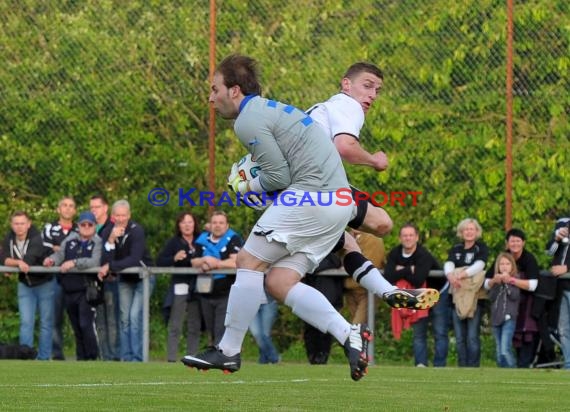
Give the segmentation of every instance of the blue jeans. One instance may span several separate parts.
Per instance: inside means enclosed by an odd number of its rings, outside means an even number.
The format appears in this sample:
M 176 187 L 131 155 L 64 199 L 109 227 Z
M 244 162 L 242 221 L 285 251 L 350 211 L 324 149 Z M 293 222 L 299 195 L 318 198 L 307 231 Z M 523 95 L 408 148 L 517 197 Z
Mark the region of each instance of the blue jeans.
M 273 363 L 279 363 L 279 355 L 272 341 L 271 334 L 273 325 L 277 316 L 278 308 L 278 304 L 272 297 L 268 296 L 268 303 L 260 305 L 259 309 L 249 328 L 259 348 L 259 358 L 258 362 L 262 364 Z
M 445 367 L 448 355 L 449 339 L 450 317 L 449 295 L 447 287 L 440 295 L 440 301 L 429 311 L 429 317 L 423 318 L 412 325 L 413 331 L 413 345 L 415 361 L 415 365 L 422 364 L 428 366 L 428 345 L 427 341 L 428 327 L 429 323 L 431 322 L 434 339 L 434 352 L 433 367 Z
M 473 318 L 459 319 L 455 309 L 452 310 L 453 314 L 453 322 L 455 335 L 458 360 L 458 366 L 463 367 L 480 367 L 480 327 L 483 308 L 482 309 L 483 303 L 479 299 Z
M 18 282 L 18 305 L 20 317 L 20 332 L 19 341 L 20 345 L 25 345 L 29 347 L 33 347 L 35 318 L 37 308 L 39 312 L 40 327 L 39 342 L 37 360 L 50 360 L 52 351 L 52 337 L 54 310 L 54 290 L 55 278 L 49 281 L 34 287 L 30 287 L 21 282 Z
M 562 296 L 559 315 L 558 326 L 559 335 L 561 346 L 562 351 L 564 359 L 564 369 L 570 369 L 570 290 L 564 290 Z
M 512 351 L 512 343 L 516 325 L 516 319 L 510 319 L 505 321 L 502 325 L 493 327 L 493 332 L 496 342 L 496 360 L 497 366 L 504 368 L 512 368 L 516 367 L 516 361 Z
M 119 295 L 120 331 L 120 357 L 122 361 L 137 361 L 142 362 L 143 358 L 143 280 L 136 282 L 120 282 L 118 287 Z M 155 280 L 154 275 L 149 279 L 151 291 Z
M 100 345 L 101 357 L 104 360 L 120 360 L 119 317 L 119 303 L 118 280 L 106 280 L 103 285 L 104 297 L 104 302 L 97 307 L 96 322 L 97 333 Z
M 65 294 L 60 283 L 56 280 L 54 283 L 54 314 L 52 336 L 53 341 L 52 352 L 53 359 L 64 360 L 64 346 L 63 329 L 65 317 Z

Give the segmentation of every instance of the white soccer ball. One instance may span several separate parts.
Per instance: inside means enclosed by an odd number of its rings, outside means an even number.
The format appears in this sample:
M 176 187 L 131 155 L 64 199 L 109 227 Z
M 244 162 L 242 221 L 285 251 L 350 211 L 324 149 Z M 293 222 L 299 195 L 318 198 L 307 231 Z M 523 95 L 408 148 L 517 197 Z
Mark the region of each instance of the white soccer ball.
M 238 168 L 238 172 L 242 180 L 248 181 L 252 180 L 257 177 L 259 172 L 261 168 L 252 158 L 251 154 L 249 153 L 244 156 L 239 160 L 237 164 Z

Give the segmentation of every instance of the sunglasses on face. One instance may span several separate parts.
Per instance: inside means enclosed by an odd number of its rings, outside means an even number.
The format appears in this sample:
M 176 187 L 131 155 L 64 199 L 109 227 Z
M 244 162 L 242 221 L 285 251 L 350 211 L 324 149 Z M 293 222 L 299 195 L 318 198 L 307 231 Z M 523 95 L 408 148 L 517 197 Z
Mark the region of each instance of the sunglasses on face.
M 89 222 L 84 222 L 86 223 L 81 223 L 80 226 L 83 227 L 90 227 L 94 226 L 94 224 Z

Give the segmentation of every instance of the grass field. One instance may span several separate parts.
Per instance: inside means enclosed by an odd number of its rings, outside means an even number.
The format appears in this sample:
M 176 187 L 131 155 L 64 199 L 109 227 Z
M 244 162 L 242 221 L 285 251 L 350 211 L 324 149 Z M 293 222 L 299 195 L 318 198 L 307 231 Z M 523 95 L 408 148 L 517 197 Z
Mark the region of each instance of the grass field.
M 180 363 L 148 363 L 5 361 L 0 361 L 0 411 L 20 410 L 116 411 L 176 410 L 199 411 L 346 411 L 359 410 L 382 411 L 570 411 L 570 373 L 560 370 L 512 370 L 492 368 L 465 369 L 453 368 L 418 368 L 398 366 L 370 366 L 368 376 L 358 382 L 351 381 L 346 365 L 336 364 L 321 366 L 285 362 L 277 365 L 261 365 L 246 362 L 238 373 L 226 375 L 219 371 L 200 372 L 185 367 Z

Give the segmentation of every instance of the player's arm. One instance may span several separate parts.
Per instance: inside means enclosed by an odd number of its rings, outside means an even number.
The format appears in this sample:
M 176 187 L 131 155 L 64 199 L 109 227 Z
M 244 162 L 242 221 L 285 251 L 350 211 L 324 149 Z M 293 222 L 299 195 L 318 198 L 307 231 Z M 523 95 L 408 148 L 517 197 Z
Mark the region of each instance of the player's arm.
M 388 160 L 386 155 L 384 152 L 380 151 L 373 154 L 365 150 L 354 136 L 347 134 L 340 134 L 335 136 L 334 141 L 333 141 L 342 159 L 352 164 L 366 165 L 372 167 L 376 170 L 381 171 L 385 170 L 388 166 Z
M 235 124 L 234 129 L 239 139 L 252 155 L 252 159 L 256 161 L 261 170 L 256 178 L 247 183 L 247 190 L 255 192 L 268 192 L 285 189 L 291 184 L 291 175 L 289 166 L 276 140 L 272 130 L 274 119 L 270 118 L 266 118 L 264 113 L 252 113 Z

